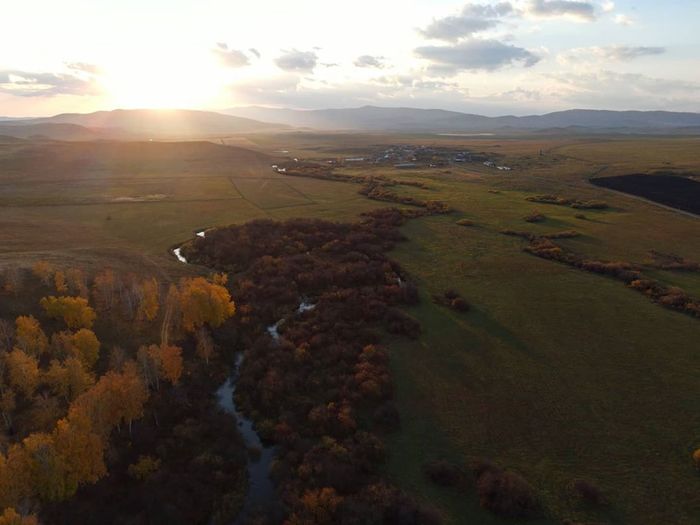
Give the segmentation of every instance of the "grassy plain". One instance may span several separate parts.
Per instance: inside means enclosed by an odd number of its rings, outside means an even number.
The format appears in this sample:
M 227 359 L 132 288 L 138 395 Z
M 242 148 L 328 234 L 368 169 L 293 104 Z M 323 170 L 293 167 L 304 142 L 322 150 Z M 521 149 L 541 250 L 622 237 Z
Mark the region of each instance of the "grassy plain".
M 363 211 L 387 205 L 360 197 L 357 185 L 287 177 L 269 169 L 285 149 L 290 157 L 325 159 L 356 155 L 382 144 L 435 144 L 485 152 L 515 169 L 504 173 L 479 164 L 407 171 L 375 167 L 344 168 L 348 173 L 381 174 L 426 182 L 429 190 L 399 187 L 396 192 L 448 201 L 458 212 L 411 221 L 403 229 L 407 239 L 392 254 L 417 281 L 424 301 L 410 312 L 422 322 L 423 334 L 418 341 L 394 340 L 391 344 L 402 431 L 389 438 L 391 455 L 386 471 L 396 482 L 438 504 L 451 523 L 501 523 L 479 509 L 474 494 L 436 488 L 425 481 L 420 470 L 425 460 L 445 457 L 462 463 L 483 456 L 520 472 L 539 490 L 550 518 L 611 523 L 698 523 L 700 519 L 700 481 L 689 456 L 700 444 L 700 359 L 700 321 L 660 307 L 616 281 L 563 266 L 522 252 L 523 240 L 498 233 L 505 228 L 543 233 L 574 229 L 583 236 L 558 242 L 572 250 L 596 258 L 644 263 L 651 248 L 700 261 L 700 220 L 590 185 L 588 177 L 665 169 L 700 172 L 699 139 L 561 138 L 535 137 L 501 138 L 312 134 L 289 133 L 227 140 L 257 152 L 208 144 L 90 144 L 0 145 L 0 265 L 37 258 L 156 267 L 168 274 L 184 271 L 167 250 L 202 228 L 266 217 L 277 219 L 302 216 L 350 221 Z M 573 478 L 587 479 L 599 486 L 611 503 L 600 510 L 573 501 L 566 487 Z M 524 198 L 540 193 L 608 201 L 610 210 L 593 211 L 528 202 Z M 460 314 L 431 303 L 429 294 L 455 288 L 472 304 L 471 312 Z M 656 270 L 651 275 L 700 297 L 700 275 Z M 528 224 L 521 218 L 536 209 L 546 215 L 544 223 Z M 455 224 L 462 217 L 475 222 L 470 228 Z

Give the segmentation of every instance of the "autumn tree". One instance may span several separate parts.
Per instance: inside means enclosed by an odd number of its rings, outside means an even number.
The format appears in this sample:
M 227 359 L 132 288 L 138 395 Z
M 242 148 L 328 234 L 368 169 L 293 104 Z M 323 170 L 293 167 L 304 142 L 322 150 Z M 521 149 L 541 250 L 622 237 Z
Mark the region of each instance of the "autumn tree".
M 152 321 L 158 316 L 160 292 L 158 281 L 154 278 L 143 280 L 140 286 L 140 300 L 136 317 L 140 320 Z
M 86 299 L 89 297 L 89 290 L 87 284 L 87 280 L 83 271 L 78 268 L 69 268 L 65 273 L 68 286 L 72 294 L 77 295 Z
M 39 379 L 39 371 L 37 359 L 17 348 L 5 356 L 9 383 L 15 390 L 21 393 L 27 398 L 31 397 L 35 390 Z
M 15 320 L 16 328 L 15 336 L 16 340 L 16 346 L 24 352 L 34 356 L 37 356 L 45 352 L 48 346 L 48 340 L 38 321 L 32 316 L 20 316 Z
M 48 286 L 51 284 L 54 273 L 54 269 L 52 265 L 46 261 L 42 260 L 36 262 L 32 267 L 32 272 L 44 285 Z
M 58 293 L 65 293 L 68 291 L 68 287 L 65 276 L 64 272 L 58 269 L 54 274 L 54 280 L 55 288 Z
M 115 300 L 117 288 L 117 280 L 114 272 L 110 269 L 106 269 L 95 276 L 92 289 L 93 296 L 98 307 L 104 310 L 110 310 L 113 308 Z
M 195 334 L 196 342 L 196 354 L 208 364 L 210 359 L 214 353 L 214 344 L 209 330 L 205 327 L 200 327 Z
M 160 373 L 162 378 L 175 385 L 179 382 L 183 369 L 182 349 L 179 347 L 171 345 L 167 345 L 159 347 L 160 355 Z
M 147 479 L 160 468 L 161 461 L 157 458 L 149 455 L 141 455 L 137 462 L 129 465 L 127 470 L 129 475 L 136 480 L 143 480 Z
M 14 508 L 10 507 L 6 508 L 0 516 L 0 525 L 38 525 L 38 521 L 35 515 L 29 515 L 23 516 L 17 513 Z
M 91 328 L 96 317 L 95 311 L 88 305 L 87 299 L 80 297 L 59 296 L 61 297 L 49 296 L 41 299 L 40 304 L 44 309 L 49 317 L 55 319 L 62 319 L 70 329 L 84 328 Z
M 75 357 L 70 357 L 63 363 L 53 360 L 45 375 L 45 380 L 54 394 L 61 397 L 70 402 L 94 385 L 95 381 L 94 375 L 87 370 L 79 359 Z
M 65 331 L 54 333 L 51 340 L 52 355 L 57 358 L 65 358 L 70 356 L 78 358 L 86 369 L 91 370 L 95 365 L 99 357 L 100 343 L 97 337 L 93 331 L 88 329 L 83 328 L 74 333 Z
M 179 290 L 179 296 L 182 315 L 182 327 L 190 333 L 207 324 L 212 327 L 218 327 L 227 319 L 235 314 L 235 305 L 227 289 L 221 285 L 212 283 L 201 277 L 195 278 L 186 278 L 180 281 Z
M 13 323 L 5 319 L 0 319 L 0 351 L 7 351 L 12 348 L 15 335 L 15 328 Z
M 0 394 L 0 413 L 6 428 L 11 428 L 12 424 L 12 417 L 16 407 L 15 393 L 9 389 L 3 388 Z
M 19 268 L 15 267 L 6 268 L 3 274 L 4 282 L 4 287 L 5 291 L 12 294 L 17 295 L 22 288 L 24 281 L 25 276 L 23 270 Z

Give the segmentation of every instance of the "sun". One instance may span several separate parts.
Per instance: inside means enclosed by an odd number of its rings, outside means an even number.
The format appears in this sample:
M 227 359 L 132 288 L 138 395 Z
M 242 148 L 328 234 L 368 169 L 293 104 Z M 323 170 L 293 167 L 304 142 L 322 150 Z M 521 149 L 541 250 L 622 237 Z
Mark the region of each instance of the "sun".
M 103 78 L 103 86 L 114 107 L 125 108 L 149 108 L 158 109 L 207 107 L 215 99 L 220 89 L 220 84 L 216 72 L 202 67 L 186 67 L 159 63 L 150 65 L 142 64 L 138 67 L 132 64 L 127 68 L 116 68 Z

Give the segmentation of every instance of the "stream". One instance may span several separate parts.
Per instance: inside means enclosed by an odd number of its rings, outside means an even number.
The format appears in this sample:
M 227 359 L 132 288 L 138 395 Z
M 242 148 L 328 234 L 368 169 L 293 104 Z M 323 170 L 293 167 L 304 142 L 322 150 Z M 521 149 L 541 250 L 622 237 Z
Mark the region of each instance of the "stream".
M 270 465 L 274 457 L 275 446 L 264 446 L 259 436 L 255 430 L 253 421 L 248 418 L 237 408 L 234 396 L 240 368 L 243 361 L 243 352 L 237 354 L 232 374 L 219 388 L 216 393 L 219 407 L 227 413 L 233 415 L 238 423 L 238 429 L 248 450 L 253 449 L 260 454 L 248 454 L 247 468 L 249 481 L 248 491 L 243 506 L 233 523 L 235 525 L 243 524 L 256 510 L 265 510 L 270 508 L 270 502 L 275 501 L 275 489 L 269 474 Z
M 257 511 L 268 512 L 273 509 L 276 499 L 275 488 L 269 475 L 270 467 L 275 455 L 275 446 L 264 446 L 254 427 L 254 422 L 243 414 L 236 405 L 235 398 L 236 385 L 244 358 L 243 352 L 239 352 L 236 356 L 232 373 L 216 391 L 217 401 L 218 406 L 225 412 L 234 416 L 245 445 L 248 451 L 247 467 L 249 484 L 244 503 L 239 513 L 233 521 L 233 525 L 241 525 Z M 278 341 L 280 337 L 278 329 L 287 319 L 283 318 L 266 328 L 267 332 L 274 341 Z M 317 306 L 302 298 L 296 312 L 297 316 L 313 309 Z M 181 247 L 171 250 L 175 257 L 184 264 L 188 264 L 187 260 L 181 253 Z M 195 233 L 199 237 L 205 237 L 206 230 Z

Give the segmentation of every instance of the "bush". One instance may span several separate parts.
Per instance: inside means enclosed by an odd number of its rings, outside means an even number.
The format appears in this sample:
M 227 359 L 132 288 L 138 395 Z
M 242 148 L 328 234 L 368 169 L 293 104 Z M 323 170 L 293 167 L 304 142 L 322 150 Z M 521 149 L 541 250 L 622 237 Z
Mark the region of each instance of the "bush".
M 464 471 L 458 466 L 443 460 L 434 460 L 423 465 L 423 472 L 426 477 L 435 484 L 444 487 L 453 487 L 461 483 L 464 479 Z
M 505 471 L 490 463 L 481 463 L 475 468 L 477 490 L 481 506 L 499 516 L 517 518 L 534 518 L 540 513 L 540 506 L 533 488 L 523 477 L 513 471 Z
M 544 214 L 535 211 L 524 217 L 523 219 L 527 222 L 533 223 L 545 221 L 546 217 Z
M 394 404 L 390 402 L 386 402 L 376 408 L 373 414 L 373 421 L 376 427 L 378 427 L 385 432 L 393 432 L 399 430 L 401 425 L 400 420 L 400 415 L 398 410 Z
M 475 223 L 473 221 L 466 219 L 461 219 L 457 221 L 456 220 L 456 224 L 462 226 L 473 226 Z
M 600 490 L 596 486 L 589 482 L 584 480 L 576 479 L 571 482 L 570 488 L 573 494 L 585 503 L 592 505 L 600 505 L 605 503 L 606 501 Z

